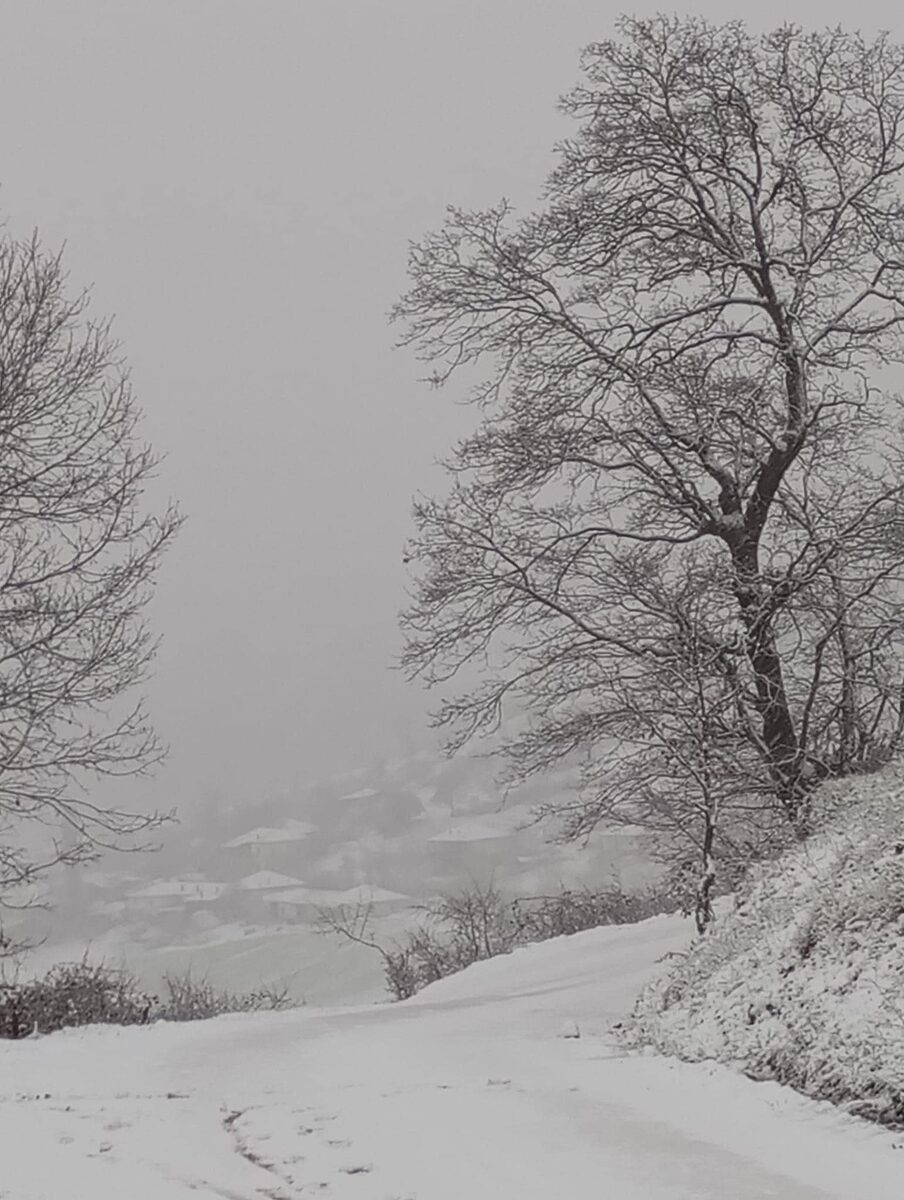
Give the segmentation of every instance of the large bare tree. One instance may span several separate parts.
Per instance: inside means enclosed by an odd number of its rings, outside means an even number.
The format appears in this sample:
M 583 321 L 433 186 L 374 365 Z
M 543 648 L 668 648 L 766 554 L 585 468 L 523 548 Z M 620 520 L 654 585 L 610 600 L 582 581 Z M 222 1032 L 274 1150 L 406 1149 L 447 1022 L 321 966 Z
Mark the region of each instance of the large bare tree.
M 621 19 L 617 37 L 584 52 L 585 83 L 562 101 L 579 132 L 560 146 L 541 210 L 518 219 L 506 202 L 479 213 L 450 209 L 445 227 L 411 248 L 411 287 L 395 309 L 438 384 L 464 375 L 482 417 L 449 458 L 450 492 L 416 506 L 415 593 L 405 619 L 408 670 L 440 686 L 458 674 L 470 682 L 440 710 L 455 743 L 500 720 L 508 703 L 530 715 L 529 729 L 509 745 L 514 771 L 529 771 L 589 745 L 587 790 L 571 820 L 580 831 L 613 811 L 649 817 L 661 769 L 694 782 L 697 815 L 718 810 L 720 789 L 744 804 L 764 795 L 800 835 L 810 827 L 812 786 L 821 778 L 867 766 L 894 747 L 901 733 L 902 537 L 901 407 L 893 385 L 904 347 L 904 211 L 900 181 L 904 157 L 904 51 L 887 40 L 785 27 L 760 38 L 737 24 L 660 17 Z M 645 793 L 624 786 L 625 756 L 636 751 L 632 782 L 649 784 Z M 625 746 L 622 756 L 591 752 L 605 737 Z M 706 842 L 706 818 L 694 838 Z
M 0 243 L 0 902 L 17 902 L 22 888 L 54 864 L 83 861 L 99 846 L 128 843 L 154 823 L 154 817 L 133 812 L 115 787 L 98 791 L 99 780 L 142 772 L 159 758 L 161 749 L 140 702 L 129 697 L 151 664 L 155 646 L 143 619 L 158 562 L 180 521 L 173 508 L 157 516 L 148 511 L 145 494 L 155 470 L 155 457 L 139 438 L 139 416 L 126 371 L 107 325 L 89 319 L 86 295 L 70 295 L 59 257 L 44 253 L 36 240 L 22 243 L 5 237 Z

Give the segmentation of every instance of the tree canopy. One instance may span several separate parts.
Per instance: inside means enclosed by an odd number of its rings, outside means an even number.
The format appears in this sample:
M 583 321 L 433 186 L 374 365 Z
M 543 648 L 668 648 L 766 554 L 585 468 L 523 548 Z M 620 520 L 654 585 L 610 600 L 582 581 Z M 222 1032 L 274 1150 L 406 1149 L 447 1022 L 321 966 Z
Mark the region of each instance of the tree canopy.
M 513 773 L 524 775 L 581 750 L 586 758 L 585 789 L 566 818 L 575 833 L 611 817 L 677 827 L 673 835 L 711 858 L 714 838 L 747 845 L 746 825 L 780 813 L 800 835 L 809 829 L 811 788 L 820 778 L 865 767 L 895 748 L 902 731 L 902 537 L 901 408 L 894 377 L 904 349 L 904 209 L 900 184 L 904 130 L 904 50 L 887 39 L 788 26 L 758 37 L 741 25 L 664 17 L 621 19 L 617 36 L 584 51 L 584 82 L 561 102 L 579 128 L 561 146 L 540 209 L 519 217 L 505 201 L 483 211 L 449 210 L 445 226 L 410 249 L 410 288 L 394 310 L 438 385 L 467 374 L 480 422 L 449 456 L 450 491 L 416 505 L 414 597 L 405 617 L 407 669 L 437 685 L 479 665 L 481 683 L 445 697 L 439 716 L 457 742 L 498 723 L 511 703 L 530 718 L 507 747 Z
M 145 678 L 156 648 L 143 617 L 160 557 L 180 524 L 175 508 L 154 515 L 145 496 L 157 464 L 153 452 L 140 440 L 138 411 L 121 356 L 107 323 L 91 320 L 85 295 L 70 295 L 60 258 L 43 251 L 36 239 L 26 243 L 0 239 L 0 743 L 0 901 L 10 902 L 21 896 L 20 888 L 57 863 L 74 863 L 92 855 L 98 846 L 121 844 L 155 823 L 106 789 L 109 803 L 99 797 L 98 780 L 141 772 L 158 760 L 163 750 L 133 689 Z

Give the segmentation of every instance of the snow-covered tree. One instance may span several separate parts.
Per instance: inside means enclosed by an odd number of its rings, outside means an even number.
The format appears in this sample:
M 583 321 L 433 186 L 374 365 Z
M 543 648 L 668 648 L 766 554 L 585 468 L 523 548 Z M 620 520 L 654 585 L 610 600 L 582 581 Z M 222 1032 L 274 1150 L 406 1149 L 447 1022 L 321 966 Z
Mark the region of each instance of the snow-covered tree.
M 450 492 L 416 505 L 414 600 L 405 616 L 407 668 L 433 685 L 468 676 L 463 694 L 446 696 L 439 716 L 457 743 L 497 722 L 510 702 L 529 715 L 529 728 L 508 745 L 516 774 L 591 747 L 579 830 L 608 813 L 615 786 L 621 812 L 649 813 L 660 774 L 677 800 L 679 778 L 690 777 L 703 810 L 723 805 L 701 785 L 703 770 L 740 802 L 772 806 L 802 835 L 809 829 L 812 786 L 822 777 L 854 770 L 887 753 L 901 735 L 902 493 L 900 406 L 890 371 L 904 351 L 904 209 L 899 179 L 904 163 L 904 51 L 889 40 L 785 27 L 764 36 L 695 19 L 622 18 L 617 37 L 586 49 L 584 83 L 562 101 L 579 132 L 560 146 L 541 209 L 518 219 L 506 201 L 478 213 L 450 209 L 446 225 L 410 250 L 411 287 L 395 310 L 438 384 L 466 375 L 480 423 L 450 454 Z M 648 780 L 633 809 L 622 784 L 627 757 L 598 749 L 614 743 L 637 755 L 633 778 Z

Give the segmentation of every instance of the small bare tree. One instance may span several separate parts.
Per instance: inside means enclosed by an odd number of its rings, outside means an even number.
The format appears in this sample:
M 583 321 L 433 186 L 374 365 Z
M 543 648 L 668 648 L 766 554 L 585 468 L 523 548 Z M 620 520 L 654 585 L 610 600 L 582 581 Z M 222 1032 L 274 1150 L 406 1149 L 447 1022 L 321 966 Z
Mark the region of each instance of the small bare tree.
M 702 932 L 710 922 L 719 862 L 729 884 L 735 871 L 748 862 L 753 847 L 784 832 L 773 790 L 762 776 L 760 757 L 750 740 L 748 702 L 741 680 L 742 645 L 731 642 L 725 626 L 724 601 L 731 579 L 714 579 L 706 558 L 682 563 L 682 573 L 674 578 L 658 570 L 647 551 L 633 573 L 624 572 L 617 583 L 633 608 L 636 636 L 656 642 L 657 654 L 624 655 L 601 696 L 599 686 L 582 691 L 569 720 L 562 712 L 562 692 L 577 681 L 568 671 L 555 680 L 555 696 L 548 692 L 549 718 L 537 715 L 531 726 L 512 740 L 507 748 L 517 764 L 515 776 L 542 772 L 564 754 L 583 749 L 580 792 L 571 803 L 558 800 L 540 808 L 540 815 L 558 818 L 564 839 L 586 839 L 600 823 L 641 826 L 657 835 L 657 855 L 691 888 L 686 900 Z
M 902 524 L 901 409 L 886 370 L 904 358 L 904 208 L 899 178 L 904 164 L 904 52 L 884 37 L 872 42 L 838 31 L 808 33 L 790 26 L 756 38 L 741 25 L 660 17 L 621 19 L 618 36 L 585 52 L 586 82 L 562 102 L 581 129 L 561 147 L 542 210 L 516 221 L 507 202 L 483 212 L 450 210 L 446 226 L 410 250 L 411 287 L 394 311 L 440 385 L 462 369 L 480 378 L 472 394 L 483 418 L 450 457 L 451 492 L 416 505 L 415 594 L 405 618 L 407 670 L 436 686 L 478 668 L 484 682 L 446 700 L 438 716 L 455 745 L 499 722 L 510 703 L 531 716 L 530 730 L 507 747 L 516 775 L 590 745 L 596 761 L 574 830 L 617 811 L 657 825 L 699 814 L 693 837 L 704 847 L 718 811 L 777 805 L 799 836 L 810 828 L 812 786 L 821 778 L 866 766 L 892 750 L 901 736 Z M 615 738 L 617 752 L 600 756 L 605 737 Z
M 155 469 L 155 456 L 138 438 L 139 414 L 110 328 L 89 319 L 85 295 L 69 296 L 60 258 L 44 254 L 36 240 L 26 243 L 0 240 L 0 903 L 55 864 L 81 862 L 101 846 L 123 844 L 154 824 L 156 817 L 131 812 L 115 798 L 110 804 L 97 797 L 96 780 L 144 772 L 162 752 L 140 703 L 127 701 L 132 689 L 145 677 L 155 647 L 142 617 L 161 555 L 180 523 L 172 507 L 159 517 L 146 512 L 144 495 Z

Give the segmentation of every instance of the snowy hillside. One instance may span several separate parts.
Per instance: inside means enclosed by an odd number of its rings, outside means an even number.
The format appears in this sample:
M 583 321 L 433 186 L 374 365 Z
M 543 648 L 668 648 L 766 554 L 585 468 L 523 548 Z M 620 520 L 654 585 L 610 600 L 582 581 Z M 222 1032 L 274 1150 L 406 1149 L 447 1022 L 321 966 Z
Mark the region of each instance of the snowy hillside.
M 520 950 L 441 981 L 403 1004 L 230 1017 L 187 1025 L 160 1024 L 143 1028 L 88 1028 L 0 1045 L 0 1127 L 3 1131 L 0 1194 L 7 1200 L 291 1200 L 316 1195 L 336 1200 L 656 1200 L 899 1200 L 902 1160 L 894 1136 L 770 1084 L 755 1084 L 722 1068 L 625 1055 L 607 1028 L 625 1013 L 662 956 L 686 947 L 689 926 L 677 918 L 655 918 L 640 925 L 604 928 Z
M 904 1120 L 904 770 L 901 766 L 824 788 L 820 800 L 838 813 L 823 832 L 756 874 L 711 931 L 679 964 L 648 990 L 639 1008 L 638 1036 L 662 1050 L 693 1060 L 714 1059 L 735 1064 L 754 1076 L 790 1083 L 811 1095 L 900 1127 Z

